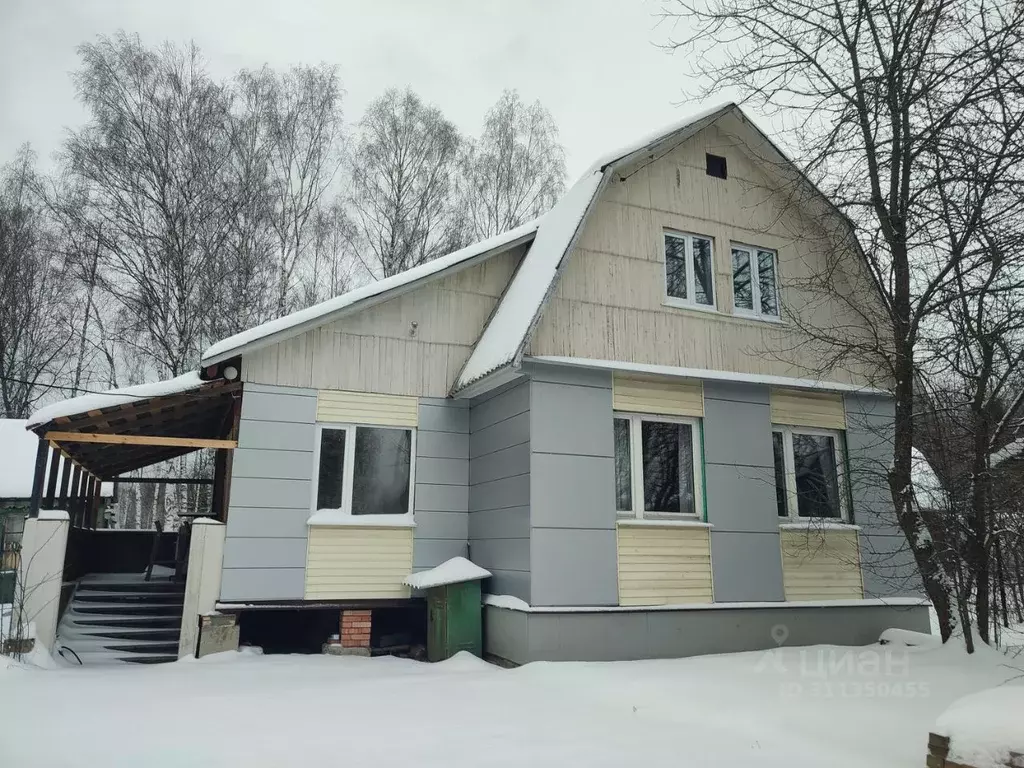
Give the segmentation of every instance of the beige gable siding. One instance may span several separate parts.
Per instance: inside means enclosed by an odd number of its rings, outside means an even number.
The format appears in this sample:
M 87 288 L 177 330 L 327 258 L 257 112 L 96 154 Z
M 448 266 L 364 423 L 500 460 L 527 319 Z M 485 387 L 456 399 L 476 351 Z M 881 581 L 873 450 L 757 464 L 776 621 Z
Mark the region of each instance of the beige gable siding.
M 785 598 L 790 601 L 857 599 L 863 598 L 863 591 L 858 534 L 856 530 L 845 531 L 832 529 L 816 530 L 812 527 L 807 530 L 781 530 L 781 540 Z
M 805 291 L 807 279 L 821 271 L 835 252 L 834 244 L 795 206 L 787 204 L 737 140 L 712 126 L 657 160 L 610 182 L 595 205 L 552 297 L 545 308 L 529 348 L 530 354 L 587 358 L 737 372 L 746 374 L 806 377 L 819 368 L 821 356 L 785 315 L 796 308 L 804 321 L 823 327 L 842 326 L 855 335 L 860 327 L 867 336 L 866 322 L 842 304 L 825 302 Z M 717 312 L 679 308 L 665 305 L 663 232 L 668 229 L 712 237 Z M 733 316 L 731 243 L 753 244 L 778 251 L 783 292 L 784 323 Z M 727 181 L 706 176 L 704 152 L 726 155 L 730 169 Z M 864 384 L 870 371 L 864 367 L 829 372 L 827 379 L 845 383 Z M 838 270 L 838 280 L 865 277 L 853 252 L 849 253 L 850 277 Z M 878 302 L 873 294 L 866 295 L 864 307 Z
M 445 397 L 526 250 L 524 245 L 353 315 L 243 356 L 242 365 L 244 381 L 287 386 L 414 396 Z
M 813 391 L 773 388 L 771 392 L 771 419 L 773 424 L 813 427 L 842 430 L 846 428 L 845 410 L 843 397 L 839 394 Z
M 702 382 L 690 380 L 673 380 L 651 377 L 627 376 L 616 374 L 613 381 L 613 407 L 616 411 L 697 417 L 703 417 L 703 395 Z
M 309 530 L 304 596 L 306 600 L 404 598 L 409 596 L 411 590 L 401 582 L 411 573 L 413 550 L 413 529 L 406 527 L 360 527 L 348 526 L 326 527 L 311 526 Z
M 619 604 L 624 606 L 637 605 L 660 605 L 713 602 L 709 528 L 702 526 L 667 526 L 618 524 L 617 529 L 617 557 Z
M 414 397 L 333 390 L 322 390 L 318 393 L 317 412 L 317 420 L 323 422 L 367 424 L 402 427 L 418 427 L 419 399 Z

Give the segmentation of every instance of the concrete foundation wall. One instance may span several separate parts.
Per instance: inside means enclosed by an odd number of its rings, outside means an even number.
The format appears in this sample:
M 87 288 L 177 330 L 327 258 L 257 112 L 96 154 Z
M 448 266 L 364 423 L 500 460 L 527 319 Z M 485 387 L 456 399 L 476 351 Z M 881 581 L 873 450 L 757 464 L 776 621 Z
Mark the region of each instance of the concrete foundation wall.
M 695 655 L 763 650 L 778 647 L 777 639 L 784 635 L 784 646 L 801 646 L 821 644 L 864 645 L 875 643 L 884 629 L 894 627 L 929 633 L 929 618 L 927 606 L 890 606 L 867 602 L 863 605 L 805 606 L 790 604 L 776 606 L 665 610 L 640 609 L 599 612 L 527 612 L 489 606 L 484 607 L 484 652 L 516 664 L 538 661 L 605 661 L 685 657 Z

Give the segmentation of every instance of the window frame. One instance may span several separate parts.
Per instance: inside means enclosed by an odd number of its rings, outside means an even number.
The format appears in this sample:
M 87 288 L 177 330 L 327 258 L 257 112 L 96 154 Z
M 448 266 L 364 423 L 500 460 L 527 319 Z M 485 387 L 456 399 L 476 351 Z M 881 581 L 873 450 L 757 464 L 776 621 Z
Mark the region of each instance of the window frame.
M 778 249 L 751 245 L 739 242 L 730 242 L 730 282 L 732 286 L 733 312 L 739 316 L 772 322 L 782 322 L 782 314 Z M 733 250 L 741 250 L 747 253 L 751 270 L 751 288 L 753 309 L 741 308 L 736 304 L 735 295 L 735 268 L 733 264 Z M 757 257 L 759 251 L 771 253 L 774 265 L 776 306 L 778 311 L 776 315 L 763 313 L 761 307 L 760 268 Z
M 717 293 L 715 275 L 715 239 L 711 236 L 667 228 L 662 229 L 663 291 L 663 303 L 670 306 L 709 312 L 717 312 Z M 684 241 L 684 257 L 686 269 L 687 298 L 674 297 L 668 293 L 668 263 L 666 248 L 668 236 Z M 693 243 L 695 237 L 709 242 L 709 251 L 711 282 L 711 304 L 702 304 L 696 301 L 696 276 L 694 266 Z
M 702 419 L 696 417 L 613 411 L 613 426 L 615 419 L 626 419 L 629 423 L 630 473 L 630 488 L 633 510 L 615 510 L 616 518 L 620 520 L 703 520 L 704 504 L 702 434 Z M 643 422 L 651 422 L 675 424 L 687 424 L 691 426 L 691 447 L 693 460 L 694 512 L 646 512 L 645 507 L 643 474 L 642 431 L 641 427 Z
M 345 452 L 342 468 L 343 474 L 341 515 L 356 521 L 376 516 L 386 517 L 391 520 L 411 520 L 414 514 L 417 429 L 413 427 L 358 423 L 317 422 L 314 450 L 312 459 L 313 465 L 312 491 L 309 505 L 311 514 L 318 512 L 317 503 L 320 478 L 319 471 L 322 436 L 324 430 L 345 431 Z M 356 515 L 352 513 L 352 503 L 354 479 L 356 433 L 359 428 L 405 431 L 410 433 L 409 501 L 407 511 L 401 514 L 377 513 L 370 515 Z
M 783 455 L 786 485 L 787 516 L 776 515 L 780 524 L 818 521 L 846 523 L 850 522 L 849 508 L 847 491 L 846 462 L 843 434 L 840 430 L 792 425 L 772 424 L 772 433 L 781 432 L 783 436 Z M 796 486 L 795 457 L 793 442 L 793 434 L 832 437 L 835 449 L 837 488 L 839 508 L 839 517 L 800 517 L 798 505 L 799 498 Z

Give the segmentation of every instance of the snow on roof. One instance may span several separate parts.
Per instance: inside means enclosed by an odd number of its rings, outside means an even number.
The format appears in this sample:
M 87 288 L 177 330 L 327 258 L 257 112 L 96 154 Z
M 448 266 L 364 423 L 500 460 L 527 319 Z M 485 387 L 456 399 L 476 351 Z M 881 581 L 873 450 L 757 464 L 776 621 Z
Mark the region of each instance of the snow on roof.
M 572 247 L 612 165 L 624 160 L 669 139 L 680 141 L 679 134 L 688 130 L 695 132 L 738 106 L 730 102 L 703 111 L 648 135 L 599 158 L 546 215 L 531 246 L 460 375 L 455 386 L 457 391 L 492 372 L 515 361 L 554 283 L 564 257 Z
M 918 506 L 924 509 L 936 510 L 943 509 L 947 506 L 945 491 L 934 469 L 920 450 L 916 448 L 911 448 L 911 483 Z
M 400 288 L 430 277 L 474 258 L 492 251 L 497 252 L 518 241 L 527 239 L 536 233 L 543 216 L 521 226 L 420 265 L 398 274 L 369 284 L 307 308 L 270 321 L 217 342 L 208 348 L 201 359 L 203 365 L 219 362 L 261 342 L 260 347 L 271 342 L 271 338 L 290 331 L 299 332 L 305 328 L 326 322 L 330 316 L 363 301 L 386 294 Z
M 0 419 L 0 498 L 27 498 L 31 496 L 36 453 L 39 441 L 35 434 L 26 430 L 26 420 Z
M 484 579 L 489 577 L 493 574 L 463 557 L 457 556 L 431 569 L 412 574 L 404 579 L 404 584 L 417 589 L 423 589 L 451 584 Z
M 94 410 L 131 403 L 140 400 L 180 393 L 198 388 L 204 383 L 200 378 L 198 372 L 192 371 L 172 379 L 82 395 L 52 404 L 36 411 L 28 420 L 27 427 L 32 428 L 45 424 L 57 418 L 78 415 Z

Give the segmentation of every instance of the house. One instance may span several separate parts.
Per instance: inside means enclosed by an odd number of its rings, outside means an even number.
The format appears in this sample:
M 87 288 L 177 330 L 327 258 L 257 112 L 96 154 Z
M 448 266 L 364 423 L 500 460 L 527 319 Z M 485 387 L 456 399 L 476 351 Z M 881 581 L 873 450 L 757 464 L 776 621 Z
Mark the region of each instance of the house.
M 234 392 L 236 424 L 227 424 L 220 409 L 205 433 L 193 414 L 187 443 L 168 443 L 151 456 L 203 447 L 220 448 L 215 517 L 223 521 L 223 553 L 215 562 L 216 608 L 251 623 L 260 612 L 279 628 L 304 610 L 343 612 L 342 628 L 363 628 L 418 597 L 403 583 L 409 575 L 463 555 L 493 574 L 485 583 L 485 650 L 508 661 L 640 658 L 763 648 L 782 643 L 868 643 L 890 625 L 928 632 L 927 608 L 884 483 L 894 408 L 869 361 L 846 361 L 821 373 L 829 352 L 808 340 L 797 317 L 843 325 L 856 335 L 880 305 L 845 219 L 812 187 L 737 105 L 727 103 L 600 158 L 545 217 L 502 235 L 217 343 L 204 354 L 201 373 L 133 393 L 140 410 L 184 396 Z M 111 410 L 85 416 L 103 403 L 69 401 L 31 419 L 40 437 L 61 426 L 61 445 L 100 475 L 137 462 L 113 444 L 98 454 L 79 449 L 67 430 L 138 429 Z M 831 303 L 811 291 L 814 275 L 826 269 L 846 282 L 848 301 Z M 152 433 L 170 434 L 168 417 L 154 418 Z

